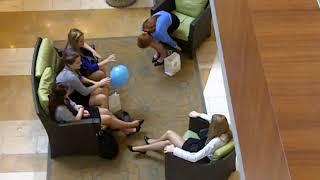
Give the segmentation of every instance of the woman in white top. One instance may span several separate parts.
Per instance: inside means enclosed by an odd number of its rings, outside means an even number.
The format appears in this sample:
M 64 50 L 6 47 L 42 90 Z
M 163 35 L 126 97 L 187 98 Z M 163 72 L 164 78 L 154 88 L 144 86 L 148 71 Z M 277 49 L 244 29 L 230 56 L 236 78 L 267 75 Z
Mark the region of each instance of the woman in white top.
M 146 153 L 146 151 L 164 151 L 164 153 L 172 152 L 176 156 L 191 162 L 196 162 L 202 159 L 207 158 L 212 161 L 212 156 L 214 151 L 220 147 L 226 144 L 232 137 L 226 117 L 224 115 L 216 114 L 211 117 L 213 118 L 208 117 L 208 115 L 193 111 L 188 115 L 191 117 L 200 117 L 207 120 L 211 122 L 208 129 L 199 130 L 200 139 L 189 138 L 188 140 L 185 140 L 175 132 L 169 130 L 158 139 L 153 139 L 146 137 L 144 138 L 146 145 L 134 146 L 128 145 L 128 149 L 133 152 Z

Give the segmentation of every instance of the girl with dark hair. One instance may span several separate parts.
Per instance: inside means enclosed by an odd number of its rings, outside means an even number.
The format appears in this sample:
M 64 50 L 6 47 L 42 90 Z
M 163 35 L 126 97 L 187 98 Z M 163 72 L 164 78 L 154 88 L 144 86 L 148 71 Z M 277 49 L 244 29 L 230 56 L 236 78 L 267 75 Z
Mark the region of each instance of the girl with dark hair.
M 68 89 L 65 85 L 59 84 L 51 90 L 52 91 L 49 96 L 49 111 L 51 119 L 55 120 L 59 123 L 65 123 L 75 121 L 79 121 L 83 119 L 90 118 L 97 118 L 101 119 L 101 124 L 109 128 L 114 129 L 118 129 L 124 133 L 128 135 L 139 131 L 144 120 L 135 120 L 131 122 L 125 122 L 118 119 L 110 113 L 107 109 L 94 107 L 91 107 L 87 109 L 80 105 L 78 105 L 68 98 Z
M 193 111 L 188 115 L 191 117 L 200 117 L 211 122 L 208 129 L 200 130 L 200 134 L 201 139 L 190 138 L 187 140 L 185 140 L 175 132 L 169 130 L 158 139 L 152 139 L 146 136 L 144 138 L 146 145 L 137 146 L 133 146 L 129 145 L 128 149 L 133 152 L 145 153 L 150 150 L 153 151 L 164 151 L 165 153 L 172 152 L 176 156 L 191 162 L 196 162 L 203 159 L 208 161 L 212 159 L 213 152 L 220 147 L 224 145 L 230 141 L 232 137 L 226 117 L 222 115 L 218 114 L 213 115 L 211 119 L 208 115 Z
M 81 64 L 80 55 L 71 49 L 68 49 L 63 52 L 63 59 L 65 66 L 63 70 L 57 75 L 56 79 L 56 83 L 60 83 L 66 85 L 68 88 L 68 92 L 70 99 L 71 99 L 78 104 L 82 105 L 86 107 L 91 106 L 100 106 L 104 108 L 108 108 L 108 86 L 110 82 L 110 78 L 104 78 L 97 82 L 89 79 L 80 75 L 79 71 Z M 83 84 L 91 84 L 88 87 Z
M 70 48 L 71 49 L 76 52 L 81 56 L 81 60 L 82 64 L 81 63 L 80 73 L 84 76 L 89 78 L 89 79 L 97 81 L 102 79 L 106 77 L 105 66 L 107 63 L 116 61 L 115 59 L 115 55 L 113 54 L 111 55 L 107 58 L 103 60 L 102 59 L 101 55 L 99 54 L 92 48 L 86 43 L 84 41 L 84 33 L 80 30 L 75 28 L 71 28 L 68 34 L 68 41 L 67 39 L 66 49 Z

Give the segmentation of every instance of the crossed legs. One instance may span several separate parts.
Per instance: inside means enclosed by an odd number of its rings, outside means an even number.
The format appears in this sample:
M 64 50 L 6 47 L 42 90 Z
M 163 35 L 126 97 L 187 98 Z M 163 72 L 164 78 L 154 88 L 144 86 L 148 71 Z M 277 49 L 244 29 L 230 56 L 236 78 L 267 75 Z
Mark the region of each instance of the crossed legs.
M 157 139 L 149 139 L 148 142 L 150 144 L 138 146 L 133 146 L 132 149 L 136 151 L 142 151 L 142 152 L 151 150 L 152 151 L 163 151 L 165 146 L 173 144 L 176 147 L 182 148 L 183 143 L 184 145 L 185 140 L 180 136 L 176 133 L 173 131 L 169 130 L 159 138 Z

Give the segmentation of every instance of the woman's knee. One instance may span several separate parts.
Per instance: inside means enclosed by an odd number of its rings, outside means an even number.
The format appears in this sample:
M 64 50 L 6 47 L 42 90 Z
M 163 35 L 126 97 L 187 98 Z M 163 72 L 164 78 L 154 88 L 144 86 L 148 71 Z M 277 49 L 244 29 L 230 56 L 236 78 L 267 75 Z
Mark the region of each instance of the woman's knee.
M 102 124 L 107 125 L 109 125 L 109 123 L 112 118 L 110 115 L 101 115 L 101 120 Z
M 110 111 L 108 109 L 104 108 L 99 108 L 99 113 L 102 115 L 110 115 Z
M 171 130 L 167 130 L 166 134 L 169 135 L 173 134 L 174 132 Z
M 98 81 L 106 77 L 106 75 L 103 71 L 99 70 L 95 72 L 90 75 L 89 78 L 93 80 Z

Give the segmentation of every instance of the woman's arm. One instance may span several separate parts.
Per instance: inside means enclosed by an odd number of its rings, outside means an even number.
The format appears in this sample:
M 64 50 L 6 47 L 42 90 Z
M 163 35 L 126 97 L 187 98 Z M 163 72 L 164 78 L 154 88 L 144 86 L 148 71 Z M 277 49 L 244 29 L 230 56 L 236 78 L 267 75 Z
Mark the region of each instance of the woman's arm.
M 110 78 L 105 78 L 97 82 L 93 85 L 89 87 L 84 86 L 84 85 L 78 77 L 75 77 L 71 82 L 70 80 L 70 84 L 73 88 L 74 89 L 80 93 L 81 95 L 85 96 L 89 95 L 92 91 L 98 88 L 98 87 L 108 85 L 110 82 Z
M 212 117 L 212 116 L 202 113 L 199 113 L 195 111 L 193 111 L 189 113 L 189 117 L 194 117 L 195 118 L 199 117 L 203 119 L 208 121 L 210 124 Z
M 175 147 L 173 151 L 173 155 L 174 155 L 185 160 L 192 162 L 196 162 L 203 158 L 207 156 L 211 153 L 212 154 L 215 150 L 224 145 L 224 142 L 220 140 L 221 139 L 217 137 L 217 138 L 212 139 L 204 148 L 197 152 L 192 153 L 184 150 L 180 148 Z
M 113 54 L 111 55 L 107 58 L 98 63 L 98 65 L 100 68 L 105 66 L 107 63 L 114 62 L 116 61 L 115 55 Z
M 84 108 L 82 107 L 80 107 L 77 114 L 74 118 L 75 121 L 78 121 L 82 119 L 84 111 Z
M 84 83 L 89 84 L 93 84 L 97 83 L 97 82 L 89 79 L 83 76 L 81 76 L 83 84 Z
M 96 57 L 100 59 L 103 57 L 91 47 L 86 43 L 84 43 L 84 48 L 85 48 L 92 52 L 92 54 Z

